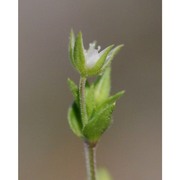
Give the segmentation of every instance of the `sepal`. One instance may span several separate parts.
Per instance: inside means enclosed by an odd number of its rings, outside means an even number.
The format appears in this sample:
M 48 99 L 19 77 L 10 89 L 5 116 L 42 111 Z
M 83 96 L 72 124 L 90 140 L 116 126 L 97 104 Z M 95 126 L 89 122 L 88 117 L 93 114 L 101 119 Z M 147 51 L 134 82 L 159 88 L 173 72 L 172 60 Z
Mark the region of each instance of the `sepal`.
M 74 60 L 74 50 L 75 40 L 75 36 L 73 30 L 71 30 L 69 40 L 69 49 L 68 47 L 69 53 L 69 57 L 73 66 L 76 67 Z
M 87 70 L 87 72 L 88 76 L 92 76 L 100 74 L 102 72 L 102 68 L 104 64 L 106 61 L 107 57 L 114 45 L 110 45 L 112 46 L 108 46 L 105 50 L 103 50 L 102 54 L 96 63 L 93 67 L 93 68 Z
M 104 71 L 111 63 L 113 59 L 122 48 L 124 45 L 125 44 L 120 44 L 122 45 L 119 45 L 111 50 L 109 54 L 108 53 L 108 57 L 102 68 L 102 71 Z
M 84 51 L 84 47 L 83 43 L 82 34 L 80 31 L 77 36 L 75 41 L 74 52 L 74 62 L 77 69 L 81 75 L 82 76 L 86 76 L 85 58 Z

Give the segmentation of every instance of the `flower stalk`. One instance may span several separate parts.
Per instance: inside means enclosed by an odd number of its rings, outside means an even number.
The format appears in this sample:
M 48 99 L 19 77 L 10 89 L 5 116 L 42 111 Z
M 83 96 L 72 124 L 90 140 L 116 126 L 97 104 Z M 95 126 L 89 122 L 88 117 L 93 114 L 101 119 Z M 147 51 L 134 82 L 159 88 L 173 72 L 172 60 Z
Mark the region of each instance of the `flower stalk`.
M 88 143 L 89 142 L 84 142 L 85 157 L 86 159 L 86 166 L 88 178 L 88 180 L 96 180 L 96 145 Z
M 95 154 L 96 152 L 95 145 L 91 143 L 85 141 L 84 144 L 85 155 L 86 165 L 88 180 L 96 180 L 96 158 Z M 81 116 L 83 125 L 84 127 L 86 123 L 87 125 L 88 120 L 86 108 L 85 87 L 86 82 L 86 78 L 84 77 L 80 77 L 79 90 L 80 106 Z
M 84 77 L 80 77 L 79 90 L 80 109 L 82 121 L 83 127 L 84 127 L 86 123 L 87 125 L 88 119 L 86 109 L 86 105 L 85 94 L 85 90 L 86 78 Z

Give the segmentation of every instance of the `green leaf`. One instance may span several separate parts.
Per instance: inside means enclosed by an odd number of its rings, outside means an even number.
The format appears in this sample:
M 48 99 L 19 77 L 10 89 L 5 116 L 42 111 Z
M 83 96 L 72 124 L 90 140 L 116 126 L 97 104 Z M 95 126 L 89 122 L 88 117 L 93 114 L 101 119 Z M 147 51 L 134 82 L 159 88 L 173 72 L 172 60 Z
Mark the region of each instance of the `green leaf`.
M 69 40 L 69 55 L 71 62 L 75 68 L 74 57 L 74 50 L 75 40 L 75 36 L 73 30 L 71 30 Z
M 90 76 L 96 75 L 100 73 L 103 66 L 109 53 L 114 45 L 110 45 L 112 46 L 109 46 L 105 49 L 103 51 L 101 56 L 94 66 L 93 68 L 86 70 L 89 72 L 87 74 Z
M 111 118 L 113 110 L 114 110 L 116 101 L 121 97 L 122 97 L 125 92 L 124 90 L 122 91 L 121 91 L 112 96 L 108 97 L 105 101 L 96 108 L 91 117 L 91 118 L 85 127 L 84 126 L 83 133 L 85 137 L 86 137 L 88 141 L 92 142 L 96 142 L 110 125 L 112 121 Z
M 78 94 L 79 94 L 78 90 L 78 86 L 73 82 L 75 81 L 72 81 L 69 77 L 67 83 L 68 81 L 68 84 L 69 88 L 73 95 L 74 99 L 78 106 L 79 102 L 79 98 Z
M 113 110 L 115 106 L 114 104 L 110 104 L 112 105 L 105 106 L 100 109 L 93 114 L 92 118 L 86 125 L 83 130 L 83 133 L 85 137 L 89 142 L 96 143 L 104 132 L 110 125 L 112 121 L 111 122 L 111 117 Z
M 111 68 L 109 67 L 104 71 L 103 75 L 99 76 L 95 82 L 94 85 L 95 100 L 96 106 L 97 106 L 107 99 L 109 95 L 110 91 L 110 76 Z
M 121 50 L 124 45 L 122 44 L 120 45 L 119 45 L 111 50 L 109 54 L 108 53 L 108 57 L 106 61 L 106 62 L 102 68 L 102 71 L 104 71 L 106 67 L 108 67 L 117 53 Z
M 97 170 L 97 180 L 112 180 L 112 178 L 109 173 L 105 168 L 101 168 Z
M 85 76 L 86 74 L 85 60 L 84 51 L 83 41 L 82 37 L 82 33 L 80 31 L 76 38 L 74 50 L 74 62 L 78 70 L 82 76 Z
M 82 133 L 81 129 L 82 131 L 82 126 L 80 112 L 76 103 L 72 103 L 74 104 L 69 108 L 68 113 L 68 121 L 71 129 L 74 133 L 76 135 L 79 137 L 82 137 L 83 136 Z
M 90 86 L 87 80 L 86 87 L 86 106 L 88 118 L 90 118 L 95 106 L 94 97 L 94 85 L 92 85 Z
M 107 106 L 113 104 L 115 104 L 118 99 L 124 95 L 125 91 L 123 90 L 119 92 L 114 95 L 109 97 L 98 107 L 97 108 L 97 112 L 100 108 L 101 110 L 101 107 L 103 107 L 107 105 Z

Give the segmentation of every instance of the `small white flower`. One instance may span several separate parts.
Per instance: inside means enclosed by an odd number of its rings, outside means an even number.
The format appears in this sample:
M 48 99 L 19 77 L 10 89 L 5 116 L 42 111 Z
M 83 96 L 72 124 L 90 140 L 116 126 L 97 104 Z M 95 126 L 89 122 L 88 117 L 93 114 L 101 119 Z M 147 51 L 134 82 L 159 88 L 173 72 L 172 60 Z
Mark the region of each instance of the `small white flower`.
M 95 48 L 96 42 L 94 42 L 89 44 L 89 48 L 88 50 L 84 50 L 85 59 L 86 63 L 86 67 L 88 68 L 92 68 L 96 63 L 99 59 L 102 53 L 99 53 L 99 52 L 101 48 L 99 45 L 97 49 Z
M 121 48 L 124 45 L 120 45 L 114 48 L 113 47 L 114 45 L 109 46 L 103 50 L 101 51 L 100 52 L 101 47 L 99 45 L 96 49 L 96 42 L 90 43 L 89 45 L 89 49 L 84 49 L 82 34 L 80 31 L 76 37 L 75 36 L 73 31 L 71 31 L 70 35 L 69 52 L 69 56 L 72 63 L 75 69 L 80 73 L 82 77 L 86 77 L 98 75 L 105 70 L 106 67 L 108 67 L 114 57 Z

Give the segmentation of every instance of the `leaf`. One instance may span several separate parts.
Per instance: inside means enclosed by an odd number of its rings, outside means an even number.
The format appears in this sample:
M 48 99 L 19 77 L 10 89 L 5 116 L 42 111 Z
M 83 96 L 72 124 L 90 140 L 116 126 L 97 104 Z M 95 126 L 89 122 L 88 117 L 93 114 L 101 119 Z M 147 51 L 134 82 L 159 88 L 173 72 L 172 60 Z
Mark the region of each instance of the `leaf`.
M 109 67 L 104 71 L 103 75 L 99 76 L 95 82 L 94 85 L 95 101 L 95 102 L 97 106 L 102 103 L 102 102 L 108 98 L 110 91 L 110 76 L 111 68 Z
M 101 107 L 103 107 L 107 105 L 107 106 L 112 104 L 116 104 L 115 103 L 118 99 L 124 95 L 125 91 L 123 90 L 119 92 L 114 95 L 109 97 L 98 107 L 97 108 L 97 112 L 100 108 L 101 110 Z
M 84 48 L 83 43 L 82 34 L 80 31 L 76 38 L 74 50 L 74 62 L 81 75 L 84 76 L 86 75 L 85 58 L 84 53 Z
M 112 46 L 109 46 L 105 49 L 102 51 L 102 55 L 101 56 L 94 66 L 92 67 L 94 68 L 88 69 L 88 75 L 91 76 L 96 75 L 101 72 L 101 69 L 103 66 L 109 53 L 114 45 L 110 45 Z
M 106 62 L 102 68 L 102 72 L 103 71 L 107 68 L 105 67 L 108 67 L 117 53 L 121 50 L 124 45 L 122 44 L 112 49 L 108 55 L 108 57 L 106 61 Z
M 122 97 L 125 92 L 126 91 L 121 91 L 115 94 L 116 95 L 111 96 L 100 105 L 96 108 L 95 112 L 93 113 L 91 117 L 92 117 L 86 125 L 83 130 L 83 133 L 85 137 L 86 137 L 88 141 L 93 142 L 97 142 L 101 136 L 110 125 L 112 121 L 111 118 L 113 110 L 114 110 L 116 101 L 121 97 Z
M 85 137 L 88 141 L 93 143 L 97 142 L 106 129 L 109 127 L 112 121 L 111 122 L 111 117 L 113 110 L 115 106 L 116 105 L 112 104 L 107 106 L 107 105 L 103 107 L 98 111 L 95 113 L 94 113 L 92 118 L 85 126 L 83 130 L 83 133 Z
M 97 170 L 97 180 L 112 180 L 112 178 L 109 173 L 105 168 L 101 168 Z
M 82 137 L 83 136 L 82 133 L 81 129 L 82 131 L 82 126 L 80 112 L 76 103 L 72 103 L 74 104 L 69 108 L 68 113 L 68 121 L 71 129 L 74 133 L 76 135 L 79 137 Z
M 92 84 L 91 87 L 87 81 L 86 86 L 86 106 L 88 118 L 90 118 L 95 106 L 94 97 L 94 87 Z
M 68 84 L 69 88 L 73 95 L 74 99 L 78 106 L 79 102 L 79 98 L 78 94 L 79 94 L 78 90 L 78 86 L 73 82 L 75 81 L 72 81 L 69 77 L 67 83 L 68 81 Z

